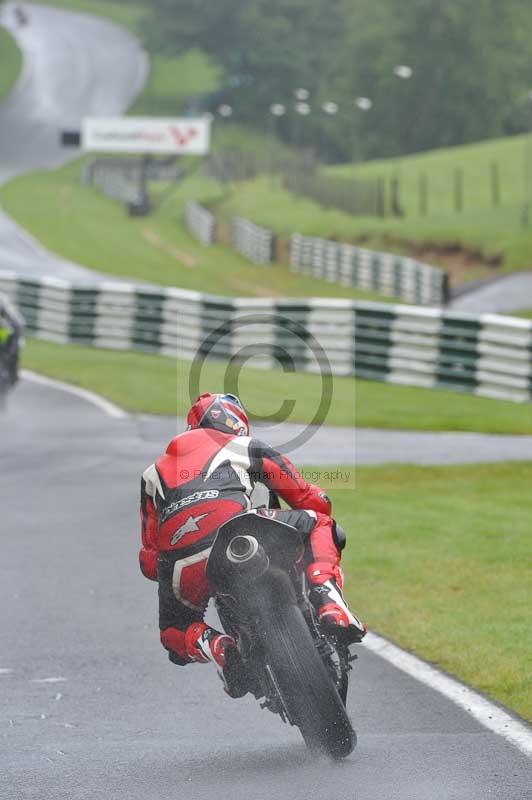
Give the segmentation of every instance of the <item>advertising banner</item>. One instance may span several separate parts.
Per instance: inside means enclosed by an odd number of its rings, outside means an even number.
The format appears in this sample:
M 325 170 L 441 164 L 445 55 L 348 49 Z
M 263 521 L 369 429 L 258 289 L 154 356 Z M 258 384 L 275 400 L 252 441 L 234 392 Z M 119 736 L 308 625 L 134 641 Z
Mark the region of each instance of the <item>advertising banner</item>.
M 121 118 L 88 118 L 83 121 L 81 145 L 84 150 L 90 152 L 105 152 L 201 155 L 208 154 L 210 145 L 210 120 L 206 118 L 174 118 L 176 119 L 120 117 Z

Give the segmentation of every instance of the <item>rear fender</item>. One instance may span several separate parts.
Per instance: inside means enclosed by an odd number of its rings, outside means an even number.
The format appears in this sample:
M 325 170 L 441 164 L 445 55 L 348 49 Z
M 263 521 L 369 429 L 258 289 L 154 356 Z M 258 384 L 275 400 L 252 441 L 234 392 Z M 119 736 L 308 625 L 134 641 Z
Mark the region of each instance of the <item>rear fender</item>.
M 301 558 L 304 548 L 302 536 L 296 528 L 273 519 L 249 512 L 232 518 L 219 528 L 206 568 L 206 577 L 216 593 L 222 594 L 239 595 L 244 582 L 246 583 L 246 593 L 252 595 L 256 594 L 255 589 L 261 581 L 267 580 L 267 576 L 283 573 L 290 584 L 287 576 L 292 570 L 295 563 Z M 249 582 L 244 581 L 245 569 L 238 568 L 227 558 L 227 550 L 231 540 L 238 536 L 249 536 L 255 538 L 268 558 L 269 566 L 264 575 L 254 578 Z

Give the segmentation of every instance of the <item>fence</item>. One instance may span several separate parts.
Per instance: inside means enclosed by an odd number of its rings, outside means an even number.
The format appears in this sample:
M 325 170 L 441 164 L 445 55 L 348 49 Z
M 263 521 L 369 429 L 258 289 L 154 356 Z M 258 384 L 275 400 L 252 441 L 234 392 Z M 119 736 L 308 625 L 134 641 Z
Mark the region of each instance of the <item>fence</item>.
M 303 237 L 296 234 L 292 237 L 290 262 L 293 271 L 305 273 L 325 280 L 359 288 L 425 305 L 447 304 L 450 294 L 448 275 L 444 270 L 401 256 L 377 252 L 312 237 Z M 148 167 L 137 161 L 102 159 L 88 163 L 84 176 L 85 182 L 97 185 L 104 193 L 133 207 L 145 208 L 146 200 L 144 179 L 148 169 L 167 171 L 177 168 L 169 164 L 155 162 Z M 238 216 L 231 221 L 231 244 L 235 250 L 256 264 L 270 264 L 276 260 L 276 237 L 272 232 Z M 216 220 L 213 214 L 195 202 L 187 201 L 185 211 L 185 221 L 190 234 L 204 245 L 212 245 L 216 240 Z
M 204 174 L 223 183 L 246 181 L 265 173 L 285 175 L 291 173 L 306 175 L 310 173 L 315 173 L 317 164 L 316 159 L 311 153 L 307 152 L 297 157 L 286 153 L 275 148 L 255 148 L 251 150 L 235 149 L 219 150 L 213 153 L 207 158 L 203 167 Z
M 275 238 L 272 232 L 253 223 L 241 218 L 234 218 L 232 222 L 232 245 L 234 249 L 253 262 L 257 264 L 268 264 L 275 260 Z
M 87 163 L 82 173 L 82 182 L 87 185 L 95 186 L 106 195 L 111 198 L 127 204 L 139 204 L 142 200 L 142 192 L 139 166 L 137 162 L 129 161 L 114 162 L 110 160 L 102 159 Z
M 448 302 L 450 293 L 448 275 L 444 270 L 417 261 L 410 258 L 368 250 L 345 244 L 296 234 L 291 238 L 291 263 L 292 271 L 304 273 L 324 280 L 403 299 L 407 301 L 423 305 L 443 305 Z
M 331 372 L 336 375 L 352 375 L 394 383 L 449 389 L 517 401 L 532 401 L 532 321 L 489 315 L 470 315 L 431 309 L 334 299 L 281 300 L 221 298 L 178 289 L 164 289 L 111 283 L 88 287 L 49 278 L 31 280 L 0 271 L 0 290 L 10 297 L 26 319 L 28 334 L 58 342 L 75 342 L 105 348 L 148 351 L 191 359 L 215 356 L 226 359 L 235 357 L 250 358 L 250 349 L 261 358 L 261 366 L 267 368 L 281 364 L 305 372 Z
M 234 218 L 231 223 L 230 233 L 231 237 L 231 247 L 249 260 L 257 264 L 269 264 L 275 260 L 276 238 L 272 232 L 242 218 Z M 185 219 L 187 227 L 192 236 L 204 244 L 209 245 L 215 243 L 217 236 L 217 226 L 215 217 L 207 209 L 192 201 L 186 203 Z
M 216 221 L 214 215 L 194 201 L 187 201 L 185 209 L 185 219 L 187 227 L 192 236 L 205 245 L 210 245 L 214 243 L 216 238 Z
M 113 159 L 109 158 L 95 159 L 87 163 L 83 169 L 82 178 L 83 183 L 96 186 L 105 194 L 111 198 L 130 205 L 140 205 L 145 199 L 149 181 L 159 181 L 174 182 L 182 176 L 183 172 L 175 157 L 158 160 L 149 156 L 144 156 L 140 159 L 130 158 Z
M 382 180 L 363 180 L 336 178 L 331 178 L 321 174 L 313 174 L 302 171 L 287 172 L 283 177 L 283 187 L 292 193 L 310 198 L 325 207 L 337 208 L 351 215 L 363 215 L 384 217 L 388 211 L 391 215 L 398 216 L 402 214 L 398 196 L 397 182 L 392 182 L 390 189 L 390 198 L 386 194 L 386 183 Z

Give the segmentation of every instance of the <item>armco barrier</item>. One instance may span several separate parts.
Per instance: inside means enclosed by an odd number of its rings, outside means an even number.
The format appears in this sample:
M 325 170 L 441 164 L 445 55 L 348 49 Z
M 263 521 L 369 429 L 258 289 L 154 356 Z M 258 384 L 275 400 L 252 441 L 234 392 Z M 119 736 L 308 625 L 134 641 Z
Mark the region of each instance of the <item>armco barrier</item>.
M 445 305 L 449 299 L 449 289 L 448 276 L 445 270 L 419 262 L 411 258 L 359 248 L 351 245 L 295 234 L 291 240 L 291 264 L 292 270 L 346 286 L 351 286 L 423 305 Z
M 185 219 L 187 227 L 191 235 L 204 245 L 210 245 L 214 243 L 216 238 L 216 221 L 214 215 L 194 201 L 187 201 L 185 209 Z
M 50 278 L 32 280 L 0 271 L 0 291 L 8 295 L 26 318 L 28 334 L 57 342 L 77 342 L 97 347 L 127 350 L 143 350 L 189 359 L 211 355 L 227 359 L 244 350 L 247 359 L 253 350 L 265 368 L 281 364 L 294 365 L 297 370 L 308 372 L 329 371 L 336 375 L 350 375 L 396 383 L 456 390 L 518 401 L 532 401 L 532 323 L 526 320 L 489 315 L 476 316 L 438 310 L 335 299 L 231 299 L 182 290 L 108 283 L 92 286 L 76 285 Z
M 129 204 L 140 204 L 143 198 L 143 194 L 147 189 L 147 181 L 161 181 L 174 182 L 184 173 L 175 158 L 160 160 L 141 157 L 141 159 L 107 158 L 93 159 L 85 164 L 82 171 L 82 183 L 89 185 L 94 185 L 110 198 Z
M 237 217 L 232 220 L 232 244 L 234 249 L 256 264 L 268 264 L 275 260 L 275 237 L 272 232 L 253 223 L 247 220 Z
M 139 169 L 136 162 L 123 162 L 118 163 L 108 160 L 95 160 L 86 164 L 83 171 L 82 180 L 84 184 L 95 186 L 107 196 L 115 200 L 129 204 L 137 204 L 141 202 L 141 197 L 139 173 Z

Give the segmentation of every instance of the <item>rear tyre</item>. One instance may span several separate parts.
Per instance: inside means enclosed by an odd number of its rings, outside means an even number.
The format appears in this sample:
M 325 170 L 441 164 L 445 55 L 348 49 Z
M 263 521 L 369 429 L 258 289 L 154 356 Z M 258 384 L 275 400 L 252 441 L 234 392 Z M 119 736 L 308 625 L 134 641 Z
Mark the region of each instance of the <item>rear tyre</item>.
M 352 752 L 356 744 L 356 736 L 343 703 L 328 671 L 320 656 L 300 609 L 294 605 L 275 608 L 274 612 L 263 619 L 264 644 L 270 668 L 291 721 L 298 726 L 308 748 L 322 750 L 335 759 L 345 758 Z
M 7 402 L 7 396 L 10 386 L 9 374 L 5 368 L 0 364 L 0 410 L 5 409 Z

